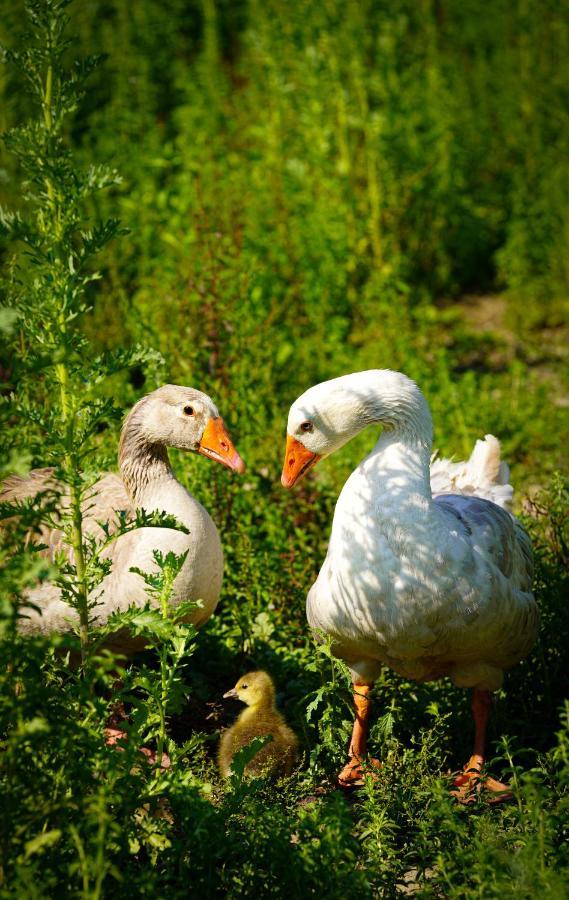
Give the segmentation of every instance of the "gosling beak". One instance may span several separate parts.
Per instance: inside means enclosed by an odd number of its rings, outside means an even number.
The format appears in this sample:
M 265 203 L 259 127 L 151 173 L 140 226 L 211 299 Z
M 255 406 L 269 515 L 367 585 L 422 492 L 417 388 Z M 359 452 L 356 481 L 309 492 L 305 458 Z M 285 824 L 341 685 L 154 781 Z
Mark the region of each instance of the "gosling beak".
M 233 444 L 222 419 L 218 417 L 209 419 L 202 436 L 197 452 L 201 455 L 208 457 L 241 474 L 245 472 L 245 464 Z
M 238 696 L 237 692 L 235 688 L 233 688 L 225 693 L 223 696 L 223 699 L 237 698 Z
M 304 445 L 291 435 L 287 435 L 284 464 L 281 479 L 282 485 L 286 488 L 290 488 L 311 468 L 321 459 L 321 456 L 307 449 Z

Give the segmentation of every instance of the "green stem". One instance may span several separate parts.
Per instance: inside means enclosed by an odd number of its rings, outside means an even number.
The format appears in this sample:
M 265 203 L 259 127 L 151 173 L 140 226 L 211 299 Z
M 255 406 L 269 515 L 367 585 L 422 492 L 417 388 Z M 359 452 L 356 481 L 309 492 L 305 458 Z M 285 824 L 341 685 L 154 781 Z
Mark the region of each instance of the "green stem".
M 69 421 L 70 407 L 68 389 L 68 373 L 66 365 L 62 363 L 58 363 L 55 367 L 57 381 L 58 381 L 60 389 L 60 402 L 63 415 L 63 419 L 65 426 Z M 66 442 L 69 446 L 69 435 L 66 433 Z M 69 430 L 66 427 L 66 432 Z
M 46 143 L 49 144 L 53 130 L 52 106 L 53 100 L 54 74 L 51 63 L 47 70 L 44 89 L 42 99 L 42 106 L 45 129 L 47 133 Z M 62 235 L 61 214 L 60 206 L 56 203 L 56 190 L 50 178 L 46 176 L 46 192 L 52 208 L 54 223 L 54 233 L 58 242 Z M 51 44 L 47 47 L 51 51 Z
M 168 670 L 167 651 L 161 647 L 160 658 L 161 690 L 160 695 L 159 709 L 158 709 L 160 721 L 157 743 L 156 764 L 156 772 L 159 773 L 161 769 L 166 732 L 166 714 L 170 680 L 168 677 Z
M 99 900 L 102 895 L 103 882 L 107 873 L 106 869 L 105 860 L 107 829 L 107 821 L 105 816 L 101 816 L 97 836 L 96 873 L 95 883 L 92 895 L 92 900 Z
M 60 399 L 65 436 L 66 450 L 63 462 L 70 488 L 71 524 L 70 536 L 77 576 L 77 609 L 79 616 L 79 630 L 82 666 L 86 665 L 89 649 L 89 624 L 88 589 L 82 527 L 82 492 L 76 481 L 76 475 L 78 466 L 73 449 L 75 436 L 74 431 L 74 421 L 69 394 L 69 382 L 67 366 L 63 362 L 55 366 L 60 389 Z M 64 321 L 60 324 L 64 328 Z
M 160 772 L 162 761 L 163 751 L 166 735 L 166 715 L 170 683 L 168 668 L 167 650 L 162 646 L 159 650 L 161 687 L 158 708 L 160 722 L 157 743 L 156 766 L 156 772 Z M 159 594 L 159 601 L 162 617 L 169 620 L 170 610 L 170 601 L 175 575 L 167 566 L 163 571 L 163 584 Z
M 71 542 L 74 555 L 78 586 L 78 598 L 77 607 L 80 622 L 79 629 L 82 665 L 84 666 L 88 658 L 89 646 L 89 622 L 88 589 L 86 575 L 86 565 L 82 535 L 82 511 L 81 507 L 82 493 L 73 482 L 70 488 L 72 513 Z
M 82 490 L 76 483 L 77 463 L 73 450 L 74 444 L 74 420 L 71 399 L 69 395 L 69 375 L 66 363 L 57 363 L 55 367 L 56 376 L 60 390 L 60 401 L 65 435 L 66 451 L 64 459 L 64 469 L 69 477 L 71 514 L 71 544 L 74 556 L 78 586 L 77 609 L 79 616 L 79 629 L 82 666 L 88 660 L 89 640 L 88 587 L 86 573 L 86 563 L 83 543 L 82 522 Z M 54 74 L 53 67 L 50 62 L 47 69 L 42 100 L 43 115 L 48 143 L 52 135 L 53 127 L 52 109 L 54 84 Z M 56 200 L 56 192 L 51 179 L 46 177 L 46 188 L 52 211 L 54 232 L 57 239 L 61 238 L 61 220 L 60 213 Z M 62 337 L 66 336 L 66 323 L 65 313 L 61 312 L 58 322 Z M 48 39 L 48 52 L 51 48 L 51 34 Z
M 52 125 L 51 107 L 53 94 L 53 69 L 51 65 L 48 68 L 46 76 L 46 82 L 43 101 L 43 106 L 44 120 L 47 131 L 51 133 Z
M 89 895 L 89 869 L 84 846 L 77 829 L 74 825 L 70 825 L 70 832 L 76 848 L 79 861 L 79 870 L 81 874 L 83 889 L 83 896 L 88 897 Z
M 53 123 L 51 111 L 53 95 L 53 68 L 50 64 L 47 69 L 44 93 L 43 91 L 42 105 L 45 128 L 47 133 L 47 139 L 51 138 Z M 46 187 L 49 200 L 53 204 L 55 197 L 55 191 L 52 183 L 50 179 L 46 176 Z

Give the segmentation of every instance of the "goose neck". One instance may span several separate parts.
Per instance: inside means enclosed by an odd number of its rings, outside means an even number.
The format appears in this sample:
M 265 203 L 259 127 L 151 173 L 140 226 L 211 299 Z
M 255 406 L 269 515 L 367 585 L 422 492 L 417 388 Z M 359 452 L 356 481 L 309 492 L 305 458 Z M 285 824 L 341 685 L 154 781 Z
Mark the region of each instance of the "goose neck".
M 405 498 L 430 498 L 430 459 L 432 444 L 432 419 L 428 405 L 423 395 L 415 383 L 399 373 L 384 371 L 364 373 L 358 417 L 360 425 L 381 424 L 384 430 L 373 450 L 363 461 L 357 469 L 371 487 L 375 502 L 380 497 L 382 502 L 390 497 L 402 503 Z
M 142 506 L 145 495 L 160 482 L 170 482 L 175 480 L 170 464 L 166 447 L 162 444 L 150 443 L 144 440 L 135 428 L 124 427 L 119 452 L 119 468 L 125 485 L 136 506 Z
M 397 428 L 385 429 L 374 449 L 364 463 L 368 476 L 372 475 L 377 494 L 384 497 L 390 495 L 403 504 L 406 498 L 431 498 L 430 479 L 430 462 L 431 444 L 429 440 Z

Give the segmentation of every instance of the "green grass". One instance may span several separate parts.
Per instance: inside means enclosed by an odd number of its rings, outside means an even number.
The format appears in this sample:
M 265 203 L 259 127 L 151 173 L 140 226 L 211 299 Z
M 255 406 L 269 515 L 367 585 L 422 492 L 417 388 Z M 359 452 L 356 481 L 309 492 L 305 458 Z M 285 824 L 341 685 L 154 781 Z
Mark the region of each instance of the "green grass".
M 56 0 L 33 0 L 25 27 L 20 0 L 9 0 L 0 35 L 10 52 L 0 75 L 1 124 L 11 131 L 0 152 L 0 201 L 20 216 L 1 218 L 0 417 L 5 442 L 0 475 L 54 463 L 75 500 L 62 522 L 68 544 L 82 548 L 83 567 L 42 562 L 24 535 L 50 520 L 57 496 L 25 505 L 0 535 L 0 779 L 2 786 L 0 897 L 396 897 L 402 889 L 437 898 L 565 898 L 569 885 L 567 826 L 569 751 L 567 692 L 568 489 L 567 472 L 568 197 L 567 26 L 557 3 L 422 3 L 172 2 L 114 0 L 69 6 Z M 491 771 L 512 783 L 516 801 L 502 807 L 458 807 L 448 795 L 449 776 L 471 753 L 469 697 L 445 681 L 417 686 L 384 670 L 375 688 L 371 750 L 384 764 L 377 778 L 349 800 L 333 786 L 346 751 L 352 717 L 348 673 L 308 634 L 303 603 L 325 555 L 335 500 L 349 472 L 375 439 L 366 431 L 288 493 L 279 484 L 287 409 L 299 393 L 318 380 L 367 367 L 399 368 L 421 383 L 433 411 L 436 445 L 445 455 L 466 456 L 479 436 L 498 435 L 517 490 L 516 505 L 534 540 L 541 633 L 532 655 L 512 671 L 497 698 L 490 734 Z M 157 646 L 128 664 L 119 690 L 113 661 L 89 626 L 85 597 L 103 572 L 99 547 L 85 539 L 77 509 L 93 477 L 114 463 L 120 418 L 136 398 L 165 380 L 199 387 L 214 397 L 249 468 L 241 480 L 200 458 L 172 452 L 175 472 L 212 513 L 222 536 L 227 566 L 219 609 L 199 634 L 184 632 L 185 654 L 177 659 L 178 623 L 169 615 L 130 621 Z M 221 782 L 214 765 L 219 731 L 237 714 L 220 699 L 240 674 L 261 666 L 274 675 L 282 708 L 301 741 L 303 762 L 290 780 Z M 80 637 L 22 638 L 14 627 L 26 585 L 56 576 L 87 624 Z M 127 752 L 111 752 L 101 736 L 113 703 L 121 694 L 133 723 Z M 148 740 L 168 751 L 174 766 L 164 774 L 142 763 L 137 748 Z M 105 51 L 107 59 L 72 76 L 74 58 Z M 176 559 L 168 559 L 154 588 L 164 599 Z M 69 666 L 68 653 L 83 651 L 83 667 Z M 171 678 L 167 697 L 158 688 Z

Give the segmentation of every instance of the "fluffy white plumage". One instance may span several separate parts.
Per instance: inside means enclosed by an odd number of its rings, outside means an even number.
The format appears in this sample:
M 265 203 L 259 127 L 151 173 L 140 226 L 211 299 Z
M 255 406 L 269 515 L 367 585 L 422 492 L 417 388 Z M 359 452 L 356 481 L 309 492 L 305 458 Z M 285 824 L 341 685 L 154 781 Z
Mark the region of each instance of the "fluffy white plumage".
M 434 461 L 430 467 L 432 426 L 429 408 L 417 385 L 401 373 L 375 369 L 338 378 L 311 388 L 291 406 L 287 432 L 308 451 L 324 457 L 372 422 L 385 425 L 375 449 L 352 472 L 337 501 L 327 556 L 307 599 L 307 617 L 313 630 L 332 636 L 334 652 L 350 666 L 355 683 L 372 684 L 384 663 L 408 679 L 427 680 L 449 674 L 458 686 L 494 690 L 502 684 L 503 672 L 528 654 L 537 634 L 538 612 L 531 590 L 532 556 L 529 538 L 507 509 L 513 498 L 506 465 L 500 461 L 500 444 L 491 434 L 477 443 L 468 462 Z
M 455 462 L 433 455 L 430 468 L 431 491 L 434 496 L 441 493 L 456 493 L 475 496 L 491 501 L 504 509 L 511 511 L 514 488 L 509 484 L 510 472 L 508 464 L 500 459 L 501 448 L 498 439 L 488 433 L 483 440 L 477 440 L 471 455 L 467 461 Z

